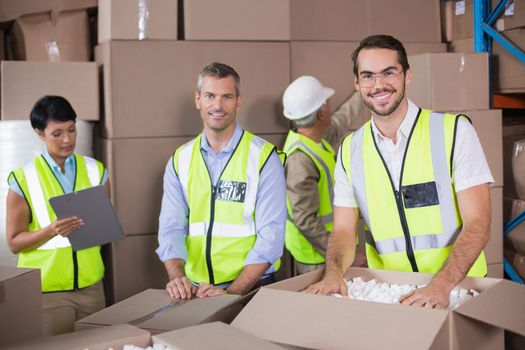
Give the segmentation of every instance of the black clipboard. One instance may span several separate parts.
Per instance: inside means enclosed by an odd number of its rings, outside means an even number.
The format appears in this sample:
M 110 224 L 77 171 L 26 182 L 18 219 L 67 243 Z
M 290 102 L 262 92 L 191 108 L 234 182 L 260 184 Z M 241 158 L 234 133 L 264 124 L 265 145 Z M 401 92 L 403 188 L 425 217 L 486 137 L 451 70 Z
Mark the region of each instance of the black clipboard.
M 59 220 L 65 218 L 72 216 L 77 216 L 83 220 L 84 225 L 69 235 L 67 237 L 71 244 L 72 248 L 76 251 L 108 243 L 125 237 L 118 219 L 104 186 L 96 186 L 81 191 L 68 193 L 63 195 L 51 198 L 49 201 Z

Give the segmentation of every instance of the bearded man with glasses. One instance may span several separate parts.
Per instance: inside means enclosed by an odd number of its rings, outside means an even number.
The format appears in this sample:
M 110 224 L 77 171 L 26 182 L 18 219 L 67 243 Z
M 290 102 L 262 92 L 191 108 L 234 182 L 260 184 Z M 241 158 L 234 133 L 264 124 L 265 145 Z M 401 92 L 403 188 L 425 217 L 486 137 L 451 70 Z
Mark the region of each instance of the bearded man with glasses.
M 486 277 L 487 267 L 483 250 L 490 237 L 489 231 L 491 216 L 489 184 L 494 182 L 476 133 L 467 116 L 437 113 L 418 107 L 405 96 L 405 86 L 411 83 L 412 77 L 406 52 L 401 42 L 389 35 L 375 35 L 364 39 L 352 56 L 354 67 L 354 82 L 363 102 L 372 112 L 372 119 L 355 132 L 346 137 L 339 150 L 335 172 L 334 226 L 328 242 L 325 274 L 323 280 L 309 287 L 306 292 L 314 294 L 340 293 L 344 296 L 348 294 L 343 275 L 354 259 L 356 226 L 360 214 L 366 223 L 366 251 L 369 268 L 434 273 L 434 277 L 428 285 L 401 297 L 400 303 L 432 308 L 448 307 L 450 291 L 466 276 Z

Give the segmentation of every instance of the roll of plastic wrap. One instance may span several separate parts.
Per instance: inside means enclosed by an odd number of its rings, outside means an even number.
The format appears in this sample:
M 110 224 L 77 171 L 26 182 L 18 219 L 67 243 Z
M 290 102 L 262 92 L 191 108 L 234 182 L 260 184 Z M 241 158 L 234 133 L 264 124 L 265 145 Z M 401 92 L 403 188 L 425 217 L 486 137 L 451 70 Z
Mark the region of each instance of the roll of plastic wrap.
M 31 126 L 29 121 L 0 121 L 0 266 L 16 266 L 17 261 L 16 256 L 9 251 L 5 238 L 6 230 L 6 200 L 8 188 L 7 177 L 11 171 L 31 160 L 42 152 L 44 148 L 44 143 L 40 140 Z M 83 121 L 77 121 L 77 140 L 75 152 L 88 156 L 93 156 L 93 133 L 94 123 Z

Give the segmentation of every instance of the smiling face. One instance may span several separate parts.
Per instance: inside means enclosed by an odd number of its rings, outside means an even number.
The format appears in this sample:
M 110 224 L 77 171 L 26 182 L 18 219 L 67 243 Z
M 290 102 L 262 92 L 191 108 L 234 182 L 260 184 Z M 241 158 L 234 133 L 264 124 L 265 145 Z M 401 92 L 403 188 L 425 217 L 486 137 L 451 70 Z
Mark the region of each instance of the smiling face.
M 76 142 L 77 133 L 75 121 L 62 122 L 49 119 L 46 128 L 42 131 L 35 129 L 39 137 L 45 144 L 50 155 L 58 164 L 62 164 L 65 159 L 74 153 Z
M 204 76 L 200 92 L 195 92 L 195 102 L 196 106 L 199 111 L 204 124 L 204 129 L 209 132 L 219 133 L 231 131 L 235 128 L 236 113 L 240 107 L 241 101 L 241 96 L 237 96 L 235 79 L 232 75 L 224 78 L 219 78 L 211 76 Z
M 410 70 L 403 72 L 403 68 L 398 61 L 398 55 L 396 51 L 387 49 L 374 48 L 372 49 L 363 49 L 359 54 L 357 59 L 358 75 L 355 79 L 355 87 L 360 93 L 364 103 L 375 115 L 384 116 L 388 116 L 394 113 L 399 107 L 405 98 L 405 85 L 411 83 L 411 74 Z M 366 84 L 360 84 L 360 78 L 368 76 L 375 74 L 375 82 L 371 87 Z M 399 74 L 391 79 L 384 78 L 388 76 L 389 72 L 398 72 Z

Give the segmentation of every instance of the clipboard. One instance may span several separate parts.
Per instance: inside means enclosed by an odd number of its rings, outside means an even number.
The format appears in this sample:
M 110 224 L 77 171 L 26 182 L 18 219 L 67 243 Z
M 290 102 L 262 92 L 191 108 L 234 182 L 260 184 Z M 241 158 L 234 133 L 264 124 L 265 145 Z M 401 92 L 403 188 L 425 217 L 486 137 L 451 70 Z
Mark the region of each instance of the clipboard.
M 112 242 L 124 238 L 125 236 L 106 191 L 103 186 L 96 186 L 81 191 L 68 193 L 63 195 L 51 198 L 49 201 L 58 218 L 61 219 L 73 216 L 77 216 L 83 220 L 84 225 L 69 235 L 67 236 L 74 251 L 80 250 Z

